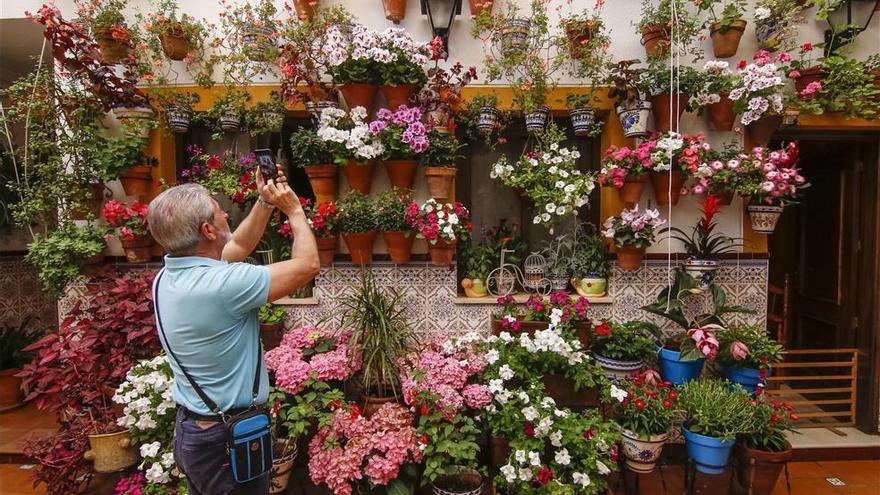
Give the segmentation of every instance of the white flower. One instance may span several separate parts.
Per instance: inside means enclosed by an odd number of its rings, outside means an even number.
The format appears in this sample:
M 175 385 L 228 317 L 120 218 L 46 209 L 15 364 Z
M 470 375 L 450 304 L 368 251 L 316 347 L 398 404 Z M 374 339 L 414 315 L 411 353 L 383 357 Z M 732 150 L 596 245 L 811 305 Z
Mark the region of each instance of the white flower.
M 500 392 L 495 394 L 495 398 L 499 403 L 503 405 L 507 403 L 512 395 L 510 391 L 504 390 Z
M 553 202 L 549 203 L 545 206 L 545 211 L 546 209 L 547 213 L 554 213 L 556 209 L 556 207 L 555 203 L 551 203 Z
M 161 447 L 161 443 L 157 441 L 147 444 L 141 445 L 140 450 L 140 455 L 145 458 L 151 458 L 157 456 Z
M 160 461 L 161 465 L 167 468 L 174 466 L 174 456 L 173 452 L 169 452 L 162 454 Z
M 508 380 L 512 379 L 515 375 L 513 371 L 508 364 L 504 364 L 499 369 L 499 376 L 504 380 Z
M 153 418 L 147 415 L 144 415 L 139 418 L 134 425 L 137 429 L 142 430 L 149 430 L 154 428 L 158 425 L 153 419 Z
M 526 452 L 522 450 L 519 450 L 515 451 L 514 457 L 517 462 L 521 464 L 525 464 L 527 460 L 526 457 Z
M 554 423 L 550 417 L 546 417 L 541 420 L 535 428 L 535 432 L 536 436 L 543 436 L 547 434 L 550 430 Z
M 557 417 L 564 418 L 568 417 L 569 416 L 569 412 L 567 410 L 563 409 L 557 409 L 553 412 Z
M 503 381 L 500 379 L 491 379 L 488 386 L 490 392 L 494 394 L 505 391 L 505 389 L 503 385 Z
M 505 343 L 509 343 L 513 341 L 513 338 L 509 332 L 508 332 L 503 331 L 499 333 L 498 337 L 501 341 Z M 516 321 L 516 318 L 510 317 L 513 321 Z
M 611 396 L 616 399 L 620 402 L 622 402 L 627 398 L 628 394 L 625 390 L 618 387 L 612 383 L 610 391 Z
M 527 482 L 532 480 L 533 476 L 532 470 L 528 467 L 524 467 L 519 469 L 519 478 L 522 480 Z
M 552 433 L 549 436 L 550 441 L 552 446 L 557 447 L 561 447 L 562 445 L 561 441 L 562 437 L 562 433 L 558 430 L 557 430 Z
M 512 483 L 516 481 L 517 477 L 515 468 L 511 465 L 508 464 L 500 468 L 500 472 L 505 478 L 508 483 Z
M 530 399 L 527 393 L 523 391 L 519 391 L 518 396 L 519 400 L 524 404 L 529 404 L 530 400 Z
M 150 467 L 145 473 L 145 477 L 148 482 L 162 484 L 170 482 L 170 478 L 169 473 L 166 472 L 160 463 L 154 462 Z
M 605 464 L 600 461 L 596 460 L 598 461 L 596 463 L 599 474 L 604 475 L 605 475 L 611 472 L 611 471 Z
M 497 349 L 491 349 L 487 352 L 486 357 L 487 363 L 491 365 L 498 361 L 499 357 L 499 353 Z
M 539 413 L 532 405 L 523 409 L 522 411 L 524 418 L 528 421 L 533 421 L 539 417 Z
M 583 487 L 588 487 L 591 483 L 589 476 L 583 473 L 577 472 L 572 473 L 572 478 L 575 484 L 581 485 Z
M 570 464 L 571 458 L 567 450 L 568 449 L 563 448 L 555 453 L 554 459 L 556 463 L 564 466 Z
M 539 453 L 534 451 L 530 451 L 528 454 L 529 463 L 533 466 L 540 466 L 541 464 Z
M 755 10 L 755 20 L 764 20 L 770 17 L 771 13 L 772 13 L 770 9 L 765 7 L 757 7 Z

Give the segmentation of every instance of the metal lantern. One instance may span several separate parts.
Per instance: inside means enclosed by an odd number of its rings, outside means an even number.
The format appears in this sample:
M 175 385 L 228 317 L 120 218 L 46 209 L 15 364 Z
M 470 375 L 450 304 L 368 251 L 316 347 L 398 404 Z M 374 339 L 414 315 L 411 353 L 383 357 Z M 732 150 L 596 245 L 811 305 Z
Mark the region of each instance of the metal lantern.
M 876 10 L 880 5 L 880 1 L 874 0 L 829 0 L 829 9 L 826 20 L 830 28 L 825 31 L 825 57 L 829 56 L 835 53 L 840 48 L 849 44 L 861 33 L 866 30 L 872 19 Z
M 535 290 L 544 285 L 545 279 L 545 274 L 547 266 L 547 262 L 543 255 L 536 252 L 534 252 L 525 259 L 524 266 L 524 285 L 529 289 Z
M 434 37 L 440 37 L 443 43 L 443 48 L 444 52 L 442 58 L 446 61 L 449 51 L 449 37 L 455 17 L 461 14 L 461 10 L 462 0 L 425 0 L 421 0 L 421 14 L 427 16 Z M 445 25 L 435 21 L 435 14 L 442 21 L 445 15 L 446 21 Z

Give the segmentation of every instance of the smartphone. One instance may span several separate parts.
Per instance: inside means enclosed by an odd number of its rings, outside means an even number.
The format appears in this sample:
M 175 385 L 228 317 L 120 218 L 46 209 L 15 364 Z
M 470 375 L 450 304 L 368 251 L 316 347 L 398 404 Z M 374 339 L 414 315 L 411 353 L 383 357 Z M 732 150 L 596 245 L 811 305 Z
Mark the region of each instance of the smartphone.
M 256 156 L 258 165 L 262 174 L 264 181 L 274 180 L 277 179 L 278 172 L 272 151 L 268 149 L 258 149 L 253 151 Z

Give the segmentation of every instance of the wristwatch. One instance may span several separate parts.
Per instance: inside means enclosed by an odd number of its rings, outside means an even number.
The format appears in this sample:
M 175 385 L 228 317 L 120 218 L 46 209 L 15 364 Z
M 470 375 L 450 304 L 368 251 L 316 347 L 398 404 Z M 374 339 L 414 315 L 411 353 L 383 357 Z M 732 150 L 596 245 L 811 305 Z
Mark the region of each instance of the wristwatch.
M 257 199 L 257 205 L 261 207 L 267 209 L 272 210 L 276 207 L 266 201 L 261 197 Z

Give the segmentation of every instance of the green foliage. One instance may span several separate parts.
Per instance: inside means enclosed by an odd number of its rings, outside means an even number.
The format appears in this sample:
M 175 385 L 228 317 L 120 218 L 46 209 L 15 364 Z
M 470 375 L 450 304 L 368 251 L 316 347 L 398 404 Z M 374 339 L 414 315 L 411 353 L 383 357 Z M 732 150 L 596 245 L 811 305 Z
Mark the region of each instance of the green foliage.
M 641 61 L 634 59 L 619 61 L 610 67 L 608 77 L 608 81 L 611 85 L 609 92 L 609 97 L 614 99 L 616 105 L 628 107 L 641 98 L 639 82 L 641 75 L 647 69 L 631 67 Z
M 37 234 L 29 248 L 29 252 L 24 258 L 39 269 L 39 278 L 43 286 L 49 294 L 56 297 L 60 296 L 68 283 L 77 280 L 83 273 L 83 267 L 88 259 L 102 252 L 105 246 L 104 237 L 106 231 L 104 227 L 93 225 L 82 227 L 68 225 L 46 234 Z
M 259 308 L 259 320 L 261 324 L 271 325 L 283 322 L 287 315 L 287 313 L 284 307 L 268 303 Z
M 654 340 L 650 325 L 642 321 L 632 321 L 625 323 L 619 323 L 609 320 L 604 322 L 593 330 L 594 334 L 591 338 L 590 346 L 593 353 L 607 358 L 624 361 L 636 361 L 644 359 L 655 353 Z
M 126 4 L 123 0 L 101 0 L 95 2 L 97 9 L 89 17 L 93 28 L 98 27 L 123 26 L 126 24 L 123 12 Z
M 720 31 L 725 34 L 736 23 L 744 19 L 746 7 L 746 0 L 703 0 L 698 3 L 695 2 L 700 13 L 708 10 L 709 18 L 705 21 L 705 25 L 710 26 L 716 23 L 720 24 Z M 716 6 L 721 8 L 720 15 L 716 13 Z
M 379 195 L 376 199 L 376 214 L 377 230 L 381 232 L 395 232 L 399 231 L 410 232 L 412 229 L 412 225 L 407 220 L 408 209 L 413 200 L 411 191 L 398 189 L 394 188 Z
M 767 335 L 767 331 L 760 327 L 752 325 L 734 325 L 716 334 L 719 341 L 719 349 L 717 360 L 725 365 L 738 368 L 757 369 L 768 369 L 774 363 L 781 362 L 783 348 Z M 736 342 L 744 344 L 748 350 L 745 359 L 736 359 L 732 352 L 732 345 Z
M 345 399 L 343 391 L 339 388 L 335 387 L 324 381 L 309 378 L 303 384 L 303 390 L 296 394 L 289 394 L 281 389 L 272 387 L 270 391 L 269 403 L 279 403 L 278 420 L 284 431 L 276 431 L 276 438 L 288 438 L 292 440 L 312 434 L 320 427 L 329 426 L 332 420 L 333 414 L 331 404 L 341 404 Z
M 443 134 L 432 130 L 429 134 L 429 145 L 422 158 L 422 165 L 432 167 L 439 167 L 456 168 L 456 162 L 464 158 L 458 151 L 464 147 L 452 134 Z
M 838 54 L 821 59 L 819 66 L 823 68 L 825 72 L 821 80 L 822 88 L 815 93 L 811 99 L 797 99 L 794 105 L 804 112 L 819 115 L 829 112 L 842 112 L 846 118 L 862 118 L 870 120 L 880 117 L 880 100 L 877 96 L 880 92 L 874 84 L 874 76 L 870 72 L 877 69 L 877 63 L 870 60 L 861 61 Z M 876 61 L 880 56 L 874 55 Z
M 476 279 L 485 281 L 489 273 L 498 266 L 497 260 L 498 256 L 498 250 L 495 245 L 487 244 L 483 238 L 478 243 L 475 238 L 471 243 L 464 246 L 462 251 L 464 271 L 466 278 Z
M 702 92 L 707 82 L 705 75 L 701 72 L 689 66 L 679 66 L 671 75 L 666 60 L 653 60 L 649 63 L 647 71 L 642 73 L 638 83 L 642 92 L 653 97 L 659 94 L 669 93 L 670 89 L 677 87 L 679 91 L 689 96 L 694 96 Z M 688 109 L 692 111 L 697 110 L 689 100 Z
M 767 452 L 780 452 L 790 449 L 791 445 L 787 439 L 786 432 L 793 432 L 798 433 L 794 423 L 798 418 L 796 414 L 792 413 L 792 406 L 788 403 L 773 401 L 768 402 L 766 396 L 762 396 L 761 399 L 749 402 L 753 422 L 751 431 L 742 436 L 746 447 Z
M 568 234 L 561 234 L 546 242 L 542 251 L 547 263 L 546 268 L 546 274 L 551 277 L 555 277 L 568 278 L 571 273 L 572 250 L 574 245 L 574 238 Z
M 424 447 L 424 470 L 422 476 L 422 486 L 432 483 L 440 477 L 454 474 L 459 466 L 476 468 L 478 463 L 477 457 L 480 451 L 480 447 L 477 441 L 482 432 L 474 418 L 461 414 L 456 414 L 451 420 L 444 418 L 441 411 L 435 408 L 428 413 L 420 415 L 416 428 L 418 434 L 426 436 L 429 440 Z
M 583 224 L 575 231 L 574 237 L 574 241 L 571 251 L 570 269 L 573 275 L 578 276 L 584 276 L 594 274 L 599 277 L 603 278 L 607 278 L 609 271 L 609 265 L 607 248 L 603 237 L 596 232 L 595 227 L 591 224 L 588 224 L 591 230 L 587 230 Z
M 314 165 L 334 164 L 334 158 L 332 153 L 324 141 L 320 139 L 315 131 L 305 127 L 301 127 L 292 133 L 290 140 L 290 162 L 295 166 L 302 167 Z
M 9 324 L 0 325 L 0 370 L 5 370 L 19 368 L 32 359 L 32 354 L 28 352 L 24 352 L 22 349 L 37 341 L 41 336 L 41 330 L 33 327 L 29 327 L 32 317 L 27 317 L 16 326 Z
M 661 0 L 656 4 L 651 0 L 642 0 L 642 15 L 637 26 L 637 34 L 641 35 L 643 28 L 652 25 L 661 25 L 669 36 L 673 22 L 673 4 L 674 2 L 676 15 L 675 40 L 670 40 L 672 45 L 668 50 L 675 52 L 686 53 L 697 59 L 702 58 L 702 46 L 696 42 L 699 38 L 701 24 L 698 20 L 695 12 L 688 8 L 690 3 L 684 0 Z M 664 53 L 656 53 L 648 59 L 664 60 L 669 56 Z
M 750 397 L 741 387 L 725 380 L 704 379 L 690 381 L 682 385 L 680 394 L 681 402 L 681 407 L 686 413 L 685 426 L 692 432 L 711 437 L 719 438 L 723 440 L 730 440 L 741 434 L 751 431 L 753 424 L 751 414 L 751 409 L 747 407 Z
M 260 102 L 255 105 L 244 114 L 245 126 L 252 136 L 262 135 L 281 131 L 286 113 L 286 109 L 283 100 L 278 92 L 272 90 L 269 101 Z
M 467 140 L 472 141 L 482 140 L 486 146 L 494 150 L 497 144 L 502 144 L 505 140 L 500 134 L 506 129 L 510 122 L 511 118 L 511 113 L 507 111 L 502 111 L 497 108 L 497 95 L 485 95 L 481 94 L 476 96 L 468 101 L 462 110 L 455 115 L 457 123 L 464 129 Z M 477 126 L 479 122 L 483 107 L 489 107 L 495 110 L 495 122 L 492 130 L 488 132 L 480 131 Z
M 617 385 L 622 390 L 626 392 L 626 398 L 615 402 L 615 422 L 624 428 L 642 437 L 659 435 L 667 433 L 673 422 L 678 417 L 677 402 L 678 392 L 667 382 L 648 382 L 643 372 L 635 377 L 629 376 Z
M 377 206 L 375 200 L 371 197 L 354 190 L 352 190 L 348 195 L 338 202 L 337 205 L 339 212 L 337 227 L 340 233 L 354 233 L 371 232 L 377 230 Z
M 237 116 L 240 122 L 245 113 L 245 104 L 251 98 L 247 91 L 239 89 L 233 89 L 230 87 L 226 93 L 216 99 L 213 105 L 206 111 L 196 115 L 197 120 L 201 122 L 212 131 L 212 139 L 217 140 L 222 138 L 224 131 L 221 126 L 221 116 Z

